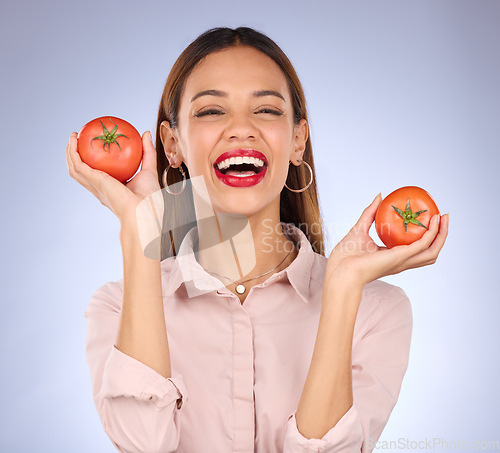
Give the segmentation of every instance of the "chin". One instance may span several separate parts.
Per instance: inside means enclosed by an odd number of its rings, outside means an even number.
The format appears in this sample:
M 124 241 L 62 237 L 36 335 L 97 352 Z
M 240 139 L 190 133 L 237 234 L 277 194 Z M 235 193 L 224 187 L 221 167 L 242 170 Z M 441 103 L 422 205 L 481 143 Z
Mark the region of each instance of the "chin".
M 233 214 L 236 216 L 244 216 L 248 218 L 264 214 L 265 212 L 270 210 L 271 205 L 274 204 L 269 200 L 262 200 L 262 198 L 257 198 L 256 193 L 247 193 L 249 194 L 233 195 L 235 196 L 229 195 L 223 200 L 217 201 L 213 200 L 213 210 L 218 213 Z M 279 196 L 277 200 L 279 204 Z
M 262 178 L 266 175 L 266 171 L 263 171 L 260 180 L 247 186 L 243 185 L 239 187 L 228 184 L 220 178 L 210 178 L 198 176 L 192 182 L 199 201 L 210 204 L 209 210 L 218 213 L 232 214 L 249 218 L 256 216 L 260 216 L 273 217 L 275 209 L 279 216 L 280 193 L 281 187 L 272 187 L 268 178 Z M 273 192 L 277 192 L 275 196 L 271 196 Z M 234 177 L 234 179 L 239 181 L 238 177 Z

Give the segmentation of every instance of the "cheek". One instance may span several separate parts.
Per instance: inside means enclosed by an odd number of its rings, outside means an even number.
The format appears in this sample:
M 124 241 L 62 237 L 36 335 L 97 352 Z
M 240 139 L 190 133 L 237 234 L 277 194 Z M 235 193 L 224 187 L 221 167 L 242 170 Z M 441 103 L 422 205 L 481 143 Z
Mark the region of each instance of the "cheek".
M 293 129 L 286 123 L 278 122 L 274 122 L 262 128 L 263 133 L 267 138 L 268 141 L 273 143 L 277 145 L 277 151 L 288 150 L 292 144 L 293 136 Z
M 277 185 L 284 186 L 289 171 L 291 154 L 294 147 L 293 136 L 293 128 L 291 128 L 289 124 L 282 124 L 276 123 L 267 127 L 266 136 L 266 140 L 273 150 L 273 176 L 274 180 Z
M 217 140 L 218 135 L 214 128 L 207 127 L 197 125 L 196 127 L 189 127 L 185 128 L 181 145 L 181 151 L 185 162 L 192 174 L 199 174 L 202 169 L 205 168 L 210 158 L 211 153 Z
M 281 177 L 286 178 L 287 173 L 293 147 L 292 137 L 290 132 L 287 128 L 279 127 L 271 131 L 266 140 L 268 145 L 272 148 L 272 152 L 273 166 L 275 167 L 277 176 L 281 179 Z
M 276 162 L 275 168 L 276 180 L 279 185 L 283 186 L 286 181 L 289 170 L 289 168 L 291 165 L 289 159 L 285 157 Z

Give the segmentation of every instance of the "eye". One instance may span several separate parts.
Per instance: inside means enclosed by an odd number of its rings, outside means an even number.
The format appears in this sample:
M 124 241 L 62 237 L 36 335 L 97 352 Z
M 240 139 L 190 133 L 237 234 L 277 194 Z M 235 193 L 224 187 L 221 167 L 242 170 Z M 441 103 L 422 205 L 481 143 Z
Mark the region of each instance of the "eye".
M 194 113 L 194 116 L 197 117 L 207 116 L 214 115 L 219 115 L 224 113 L 222 110 L 210 108 L 211 109 L 203 110 L 204 111 Z
M 259 113 L 270 114 L 277 116 L 282 116 L 283 114 L 280 110 L 274 109 L 265 107 L 267 108 L 262 108 L 256 111 L 255 113 Z

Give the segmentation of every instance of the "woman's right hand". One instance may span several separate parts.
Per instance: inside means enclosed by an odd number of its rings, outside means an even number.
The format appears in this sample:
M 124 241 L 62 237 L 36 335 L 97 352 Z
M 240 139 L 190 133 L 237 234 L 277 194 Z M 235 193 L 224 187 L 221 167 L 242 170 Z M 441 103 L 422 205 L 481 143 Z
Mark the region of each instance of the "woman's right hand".
M 92 193 L 101 203 L 109 208 L 119 219 L 121 223 L 135 218 L 137 205 L 145 198 L 153 193 L 161 190 L 158 181 L 156 155 L 156 151 L 152 142 L 151 134 L 149 131 L 142 134 L 143 156 L 141 169 L 131 180 L 124 184 L 102 171 L 93 169 L 82 161 L 77 149 L 77 132 L 72 133 L 66 149 L 66 159 L 70 176 Z

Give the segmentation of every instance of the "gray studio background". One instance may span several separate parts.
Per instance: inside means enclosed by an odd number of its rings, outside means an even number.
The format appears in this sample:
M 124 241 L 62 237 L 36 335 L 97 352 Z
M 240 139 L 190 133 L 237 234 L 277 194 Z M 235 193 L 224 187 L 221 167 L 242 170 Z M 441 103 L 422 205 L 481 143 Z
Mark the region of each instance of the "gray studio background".
M 328 253 L 379 191 L 384 195 L 403 185 L 418 185 L 431 192 L 443 213 L 450 212 L 450 236 L 438 262 L 432 267 L 409 271 L 386 280 L 403 287 L 413 302 L 414 330 L 410 362 L 399 401 L 380 440 L 404 442 L 405 450 L 425 450 L 422 441 L 440 440 L 434 451 L 474 451 L 474 442 L 482 451 L 500 449 L 499 335 L 498 254 L 500 133 L 500 2 L 483 0 L 365 1 L 290 1 L 274 0 L 189 2 L 149 1 L 36 1 L 2 2 L 0 18 L 1 74 L 1 136 L 2 251 L 0 336 L 2 405 L 0 425 L 0 452 L 115 452 L 103 430 L 93 404 L 85 351 L 85 310 L 92 293 L 105 282 L 122 278 L 122 262 L 118 222 L 114 215 L 68 175 L 64 150 L 70 134 L 97 116 L 114 115 L 130 121 L 141 132 L 153 129 L 164 81 L 177 55 L 200 33 L 214 26 L 249 25 L 270 35 L 288 54 L 303 81 L 308 103 L 322 209 L 329 236 Z M 381 443 L 376 451 L 397 451 L 388 449 Z

